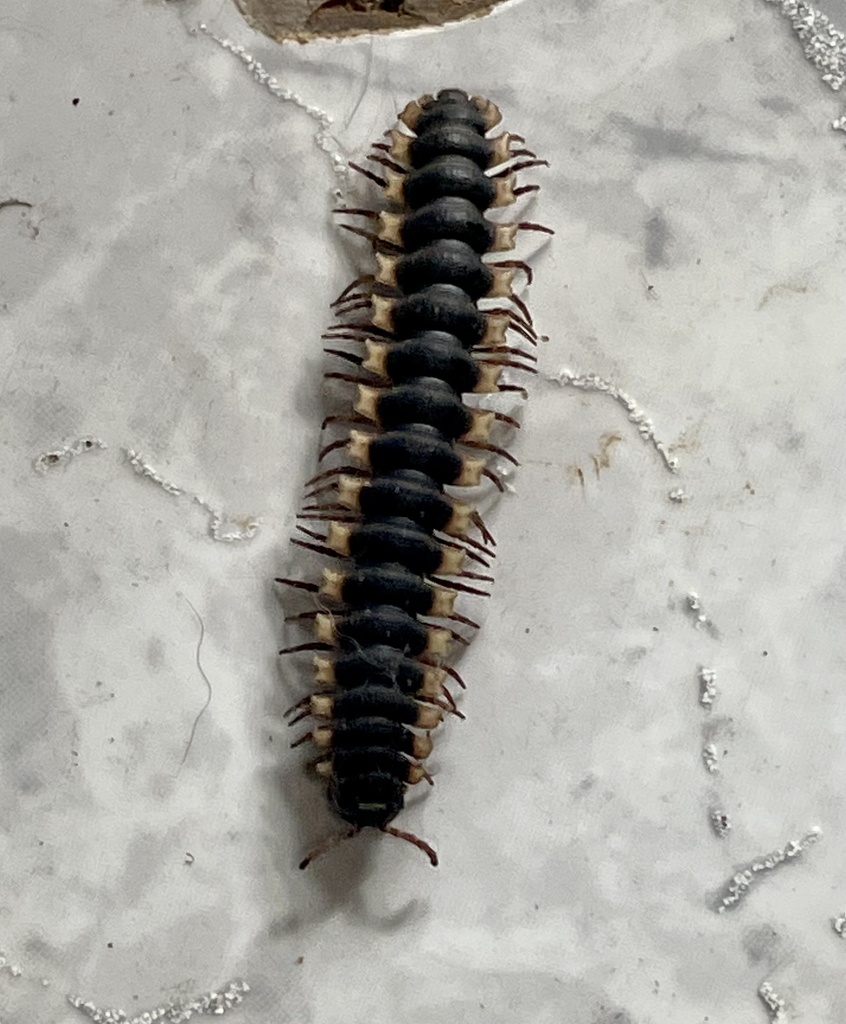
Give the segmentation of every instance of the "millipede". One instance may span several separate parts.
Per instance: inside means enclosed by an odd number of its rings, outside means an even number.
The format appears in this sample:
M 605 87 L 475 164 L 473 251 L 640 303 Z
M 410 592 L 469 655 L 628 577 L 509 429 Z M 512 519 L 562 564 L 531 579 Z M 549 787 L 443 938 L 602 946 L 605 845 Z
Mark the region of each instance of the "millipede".
M 352 410 L 325 418 L 323 426 L 343 433 L 323 447 L 318 459 L 336 461 L 309 480 L 293 544 L 340 561 L 340 567 L 324 567 L 320 583 L 277 577 L 277 582 L 315 595 L 319 608 L 286 617 L 313 627 L 313 640 L 283 649 L 280 654 L 314 651 L 314 690 L 286 712 L 291 724 L 311 717 L 311 727 L 291 745 L 311 742 L 318 752 L 312 766 L 327 780 L 329 804 L 348 828 L 331 836 L 301 861 L 300 869 L 339 843 L 370 827 L 414 844 L 437 866 L 437 854 L 426 841 L 391 824 L 403 808 L 407 787 L 432 778 L 423 764 L 432 749 L 432 732 L 447 714 L 462 717 L 447 684 L 465 685 L 448 656 L 478 624 L 455 610 L 456 598 L 466 594 L 487 597 L 494 540 L 475 505 L 457 496 L 488 481 L 502 492 L 506 485 L 489 463 L 494 455 L 516 462 L 494 439 L 495 431 L 520 426 L 513 416 L 466 402 L 466 396 L 526 390 L 502 379 L 506 369 L 535 373 L 537 337 L 529 311 L 513 287 L 519 273 L 531 284 L 532 271 L 526 262 L 497 255 L 514 249 L 518 231 L 554 232 L 542 224 L 486 216 L 540 187 L 516 182 L 520 171 L 548 163 L 527 148 L 523 136 L 492 133 L 502 118 L 495 103 L 455 88 L 412 100 L 366 158 L 379 169 L 349 164 L 382 191 L 380 209 L 343 206 L 332 212 L 348 218 L 340 227 L 368 240 L 375 256 L 375 272 L 356 278 L 332 304 L 337 321 L 323 334 L 329 356 L 355 368 L 326 371 L 324 377 L 356 386 Z

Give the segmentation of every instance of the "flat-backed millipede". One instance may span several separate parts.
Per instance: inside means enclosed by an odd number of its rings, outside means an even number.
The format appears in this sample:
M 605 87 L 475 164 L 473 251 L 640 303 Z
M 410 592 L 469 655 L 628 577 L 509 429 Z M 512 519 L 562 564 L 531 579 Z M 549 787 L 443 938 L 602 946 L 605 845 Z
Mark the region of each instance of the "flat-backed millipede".
M 331 371 L 324 375 L 358 387 L 351 414 L 326 417 L 347 432 L 323 448 L 320 460 L 337 451 L 342 462 L 312 477 L 299 519 L 327 523 L 325 534 L 299 524 L 295 544 L 344 561 L 341 568 L 325 568 L 321 584 L 280 578 L 277 582 L 317 594 L 321 608 L 288 617 L 314 623 L 315 639 L 279 652 L 314 651 L 315 691 L 294 706 L 292 723 L 313 715 L 316 724 L 292 745 L 311 741 L 320 753 L 313 766 L 328 780 L 330 805 L 350 827 L 321 844 L 300 863 L 301 869 L 332 846 L 370 826 L 415 844 L 437 865 L 437 853 L 423 840 L 389 825 L 402 809 L 407 786 L 431 778 L 422 763 L 432 750 L 431 732 L 446 713 L 459 714 L 445 681 L 462 679 L 445 661 L 453 644 L 468 642 L 452 625 L 477 626 L 453 608 L 459 594 L 488 595 L 479 585 L 493 581 L 474 567 L 488 568 L 494 541 L 475 507 L 454 497 L 451 488 L 476 487 L 487 477 L 502 491 L 503 481 L 486 463 L 492 453 L 516 461 L 490 438 L 497 422 L 520 425 L 503 413 L 468 405 L 462 396 L 524 390 L 500 379 L 506 367 L 532 372 L 535 359 L 524 343 L 537 344 L 530 314 L 511 286 L 518 271 L 531 280 L 531 269 L 521 260 L 486 261 L 483 257 L 513 249 L 518 230 L 553 232 L 540 224 L 489 220 L 487 211 L 508 205 L 538 185 L 514 186 L 518 171 L 542 164 L 517 135 L 489 136 L 502 117 L 494 103 L 452 88 L 408 103 L 397 124 L 368 156 L 383 173 L 350 164 L 383 190 L 384 209 L 342 208 L 334 212 L 365 220 L 341 226 L 368 239 L 374 249 L 377 273 L 357 278 L 332 305 L 339 319 L 325 334 L 330 355 L 354 365 L 357 372 Z M 352 341 L 356 350 L 336 347 Z

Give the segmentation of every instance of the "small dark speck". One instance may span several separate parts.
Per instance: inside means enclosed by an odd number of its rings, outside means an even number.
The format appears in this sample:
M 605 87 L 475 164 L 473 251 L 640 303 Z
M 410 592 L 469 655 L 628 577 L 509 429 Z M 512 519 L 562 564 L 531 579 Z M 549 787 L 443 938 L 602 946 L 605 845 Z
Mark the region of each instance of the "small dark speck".
M 75 97 L 72 101 L 72 105 L 74 106 L 78 106 L 80 102 L 80 98 L 79 97 Z
M 766 650 L 762 652 L 762 656 L 765 657 L 769 656 L 768 655 L 768 650 L 767 652 Z
M 189 866 L 193 864 L 195 860 L 194 855 L 189 852 L 185 853 L 184 863 Z
M 659 627 L 655 626 L 653 626 L 652 629 L 653 632 L 659 632 Z
M 296 962 L 295 960 L 296 965 L 302 965 L 304 961 L 304 956 L 300 955 L 302 956 L 297 957 Z
M 44 845 L 44 841 L 39 839 L 38 844 L 41 847 L 45 846 Z
M 729 37 L 727 41 L 730 42 L 730 43 L 735 41 L 735 35 L 734 37 L 733 35 Z
M 114 110 L 110 110 L 107 112 L 107 116 L 113 116 L 115 112 Z
M 531 628 L 527 627 L 525 629 L 525 634 L 530 634 L 530 629 Z
M 67 528 L 68 526 L 69 528 L 69 523 L 67 522 L 63 522 L 63 526 Z
M 115 947 L 114 946 L 113 942 L 108 942 L 107 944 L 107 948 L 111 949 Z

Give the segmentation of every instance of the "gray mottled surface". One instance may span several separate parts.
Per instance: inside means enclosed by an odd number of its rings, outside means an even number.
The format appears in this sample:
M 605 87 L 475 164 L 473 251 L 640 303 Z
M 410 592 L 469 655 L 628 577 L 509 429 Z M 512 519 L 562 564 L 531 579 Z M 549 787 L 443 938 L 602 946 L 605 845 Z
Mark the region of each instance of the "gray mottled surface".
M 33 206 L 0 208 L 2 635 L 0 727 L 0 1022 L 68 1024 L 83 1017 L 63 1000 L 67 992 L 133 1013 L 243 977 L 252 990 L 231 1020 L 260 1024 L 526 1021 L 586 1024 L 683 1024 L 767 1020 L 756 990 L 766 979 L 787 1003 L 786 1020 L 813 1024 L 846 1020 L 846 947 L 829 922 L 844 910 L 844 607 L 844 137 L 827 130 L 841 105 L 818 80 L 778 10 L 763 3 L 602 2 L 510 4 L 492 18 L 439 32 L 281 48 L 254 36 L 224 4 L 21 3 L 0 20 L 3 190 Z M 303 777 L 279 714 L 303 690 L 305 678 L 276 662 L 283 617 L 269 579 L 297 568 L 287 545 L 301 483 L 312 472 L 321 419 L 319 338 L 329 302 L 358 268 L 330 225 L 332 170 L 309 117 L 261 89 L 232 54 L 186 29 L 199 21 L 249 47 L 282 83 L 332 115 L 340 148 L 358 154 L 409 97 L 453 83 L 496 98 L 513 128 L 552 161 L 534 215 L 557 229 L 528 297 L 539 328 L 549 335 L 516 451 L 524 465 L 491 519 L 499 541 L 498 581 L 482 635 L 462 660 L 467 720 L 442 729 L 433 759 L 437 788 L 413 799 L 402 823 L 435 843 L 443 864 L 434 872 L 413 848 L 376 836 L 352 842 L 302 875 L 294 867 L 302 852 L 333 828 L 316 784 Z M 607 377 L 635 398 L 680 463 L 676 478 L 610 398 L 550 382 L 563 369 Z M 823 838 L 723 915 L 714 910 L 734 872 L 818 826 Z M 253 540 L 228 544 L 211 539 L 208 514 L 191 495 L 224 512 L 232 531 L 262 518 Z M 107 443 L 36 473 L 34 459 L 88 435 Z M 139 452 L 181 495 L 133 473 L 121 448 Z M 699 704 L 698 667 L 714 669 L 720 696 L 710 712 Z M 734 828 L 719 840 L 708 822 L 712 806 L 728 813 Z M 708 774 L 701 751 L 712 743 L 720 772 Z M 690 612 L 688 593 L 697 593 L 706 622 Z

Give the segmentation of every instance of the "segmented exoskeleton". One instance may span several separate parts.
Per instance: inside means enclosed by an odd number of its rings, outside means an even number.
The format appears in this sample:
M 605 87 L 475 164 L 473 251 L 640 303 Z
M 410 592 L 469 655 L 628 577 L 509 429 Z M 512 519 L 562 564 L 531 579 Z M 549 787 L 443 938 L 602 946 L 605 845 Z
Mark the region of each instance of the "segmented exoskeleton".
M 403 807 L 406 786 L 430 778 L 422 763 L 433 748 L 430 734 L 445 713 L 459 714 L 445 681 L 464 682 L 445 662 L 452 644 L 468 642 L 451 624 L 477 625 L 454 610 L 459 593 L 488 595 L 479 585 L 493 580 L 476 569 L 488 567 L 494 541 L 476 509 L 445 489 L 478 486 L 485 476 L 502 490 L 502 481 L 486 463 L 492 453 L 517 461 L 490 438 L 497 421 L 518 426 L 512 417 L 468 404 L 462 396 L 523 389 L 500 381 L 505 366 L 534 372 L 530 346 L 538 342 L 528 310 L 512 289 L 516 273 L 532 274 L 524 261 L 482 258 L 513 249 L 518 230 L 552 232 L 538 223 L 492 221 L 485 212 L 508 205 L 538 185 L 514 186 L 519 170 L 545 163 L 524 147 L 521 136 L 489 134 L 501 118 L 492 102 L 451 89 L 409 103 L 385 142 L 376 143 L 368 159 L 384 167 L 384 175 L 351 164 L 383 190 L 385 209 L 343 208 L 335 212 L 366 219 L 367 226 L 341 225 L 372 242 L 378 270 L 353 282 L 334 304 L 339 321 L 326 332 L 330 354 L 358 367 L 356 372 L 329 371 L 325 376 L 357 385 L 352 414 L 328 417 L 326 423 L 352 424 L 345 435 L 325 446 L 319 458 L 343 451 L 343 461 L 311 479 L 301 519 L 328 522 L 326 534 L 301 525 L 295 544 L 344 560 L 341 568 L 325 568 L 321 584 L 284 579 L 278 581 L 318 594 L 325 611 L 309 611 L 291 618 L 314 620 L 315 640 L 280 652 L 314 650 L 316 691 L 298 703 L 296 720 L 313 715 L 317 723 L 293 745 L 310 740 L 321 753 L 314 767 L 328 780 L 331 805 L 349 827 L 304 858 L 301 867 L 341 840 L 371 826 L 416 844 L 436 865 L 438 856 L 425 841 L 389 825 Z M 354 341 L 358 351 L 333 346 Z

